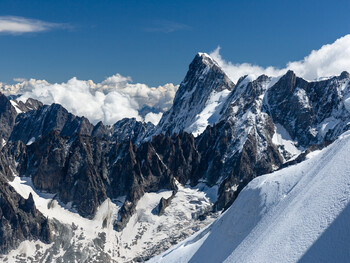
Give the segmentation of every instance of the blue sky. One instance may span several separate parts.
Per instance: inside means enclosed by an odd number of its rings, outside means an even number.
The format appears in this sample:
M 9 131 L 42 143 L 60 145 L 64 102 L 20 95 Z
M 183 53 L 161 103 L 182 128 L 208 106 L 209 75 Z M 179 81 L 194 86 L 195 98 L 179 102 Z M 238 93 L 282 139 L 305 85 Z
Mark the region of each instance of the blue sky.
M 350 27 L 350 1 L 313 1 L 197 1 L 40 1 L 14 1 L 0 0 L 0 17 L 18 17 L 39 23 L 41 27 L 31 30 L 36 32 L 19 33 L 7 31 L 0 32 L 0 82 L 10 83 L 13 78 L 28 78 L 45 79 L 51 82 L 63 82 L 75 76 L 79 79 L 91 79 L 97 82 L 117 73 L 131 77 L 133 81 L 154 85 L 162 85 L 168 82 L 178 84 L 184 77 L 190 62 L 198 51 L 211 52 L 220 44 L 222 57 L 234 63 L 248 62 L 262 66 L 284 67 L 287 62 L 301 59 L 309 54 L 311 50 L 316 49 L 349 33 Z

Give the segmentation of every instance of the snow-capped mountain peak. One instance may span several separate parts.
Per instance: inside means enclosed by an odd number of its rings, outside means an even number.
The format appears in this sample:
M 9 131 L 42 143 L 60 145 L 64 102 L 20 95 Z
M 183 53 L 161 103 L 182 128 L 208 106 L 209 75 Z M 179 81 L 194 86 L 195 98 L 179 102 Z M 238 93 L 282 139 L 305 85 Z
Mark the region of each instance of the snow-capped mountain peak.
M 203 63 L 209 65 L 207 66 L 215 65 L 219 67 L 219 65 L 209 54 L 201 52 L 198 52 L 197 55 L 198 56 L 202 58 Z
M 234 84 L 214 60 L 210 56 L 205 53 L 198 53 L 190 64 L 188 72 L 184 80 L 181 84 L 176 94 L 172 108 L 164 114 L 156 129 L 156 134 L 169 132 L 171 134 L 175 132 L 177 133 L 183 130 L 196 134 L 203 132 L 206 126 L 214 124 L 218 119 L 218 115 L 225 100 L 229 92 L 234 88 Z

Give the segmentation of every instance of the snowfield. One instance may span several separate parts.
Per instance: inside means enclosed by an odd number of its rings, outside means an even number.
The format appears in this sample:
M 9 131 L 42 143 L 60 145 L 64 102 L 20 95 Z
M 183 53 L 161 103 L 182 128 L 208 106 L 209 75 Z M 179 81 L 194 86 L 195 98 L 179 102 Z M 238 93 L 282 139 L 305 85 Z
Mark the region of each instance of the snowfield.
M 350 132 L 346 132 L 332 144 L 321 151 L 315 152 L 309 155 L 307 160 L 299 164 L 256 178 L 245 187 L 231 207 L 213 223 L 195 235 L 180 243 L 173 248 L 150 260 L 149 262 L 271 262 L 350 262 L 350 256 L 350 150 Z

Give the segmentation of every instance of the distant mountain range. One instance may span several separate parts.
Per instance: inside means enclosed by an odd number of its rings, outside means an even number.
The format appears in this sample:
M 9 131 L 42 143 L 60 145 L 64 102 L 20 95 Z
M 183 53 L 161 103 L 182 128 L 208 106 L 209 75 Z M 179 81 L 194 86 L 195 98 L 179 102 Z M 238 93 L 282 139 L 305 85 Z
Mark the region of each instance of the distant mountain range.
M 294 169 L 286 167 L 305 161 L 312 152 L 322 149 L 335 141 L 350 128 L 350 75 L 345 71 L 338 76 L 311 83 L 298 77 L 291 71 L 280 77 L 256 76 L 243 76 L 234 84 L 216 62 L 205 53 L 198 53 L 190 65 L 184 80 L 178 89 L 172 106 L 162 117 L 157 126 L 132 119 L 123 119 L 113 125 L 91 124 L 88 119 L 71 114 L 59 104 L 45 105 L 33 98 L 25 102 L 0 94 L 0 237 L 0 252 L 4 259 L 46 258 L 46 262 L 68 262 L 76 260 L 80 262 L 121 262 L 144 261 L 160 253 L 211 223 L 224 211 L 229 210 L 200 235 L 208 233 L 222 222 L 230 225 L 232 213 L 242 216 L 250 216 L 242 201 L 252 187 L 255 192 L 261 189 L 253 184 L 270 177 L 266 175 L 249 183 L 256 177 L 274 172 L 274 177 Z M 233 249 L 227 249 L 225 256 L 234 257 Z M 319 176 L 316 170 L 308 177 Z M 330 146 L 336 152 L 342 147 Z M 146 114 L 156 109 L 143 109 Z M 232 219 L 232 228 L 236 227 L 236 221 Z M 245 188 L 236 203 L 237 195 Z M 330 167 L 332 159 L 325 159 Z M 344 137 L 341 142 L 348 143 Z M 346 166 L 341 172 L 348 171 Z M 305 167 L 301 164 L 293 167 Z M 254 202 L 261 202 L 257 197 Z M 188 256 L 184 262 L 193 256 Z

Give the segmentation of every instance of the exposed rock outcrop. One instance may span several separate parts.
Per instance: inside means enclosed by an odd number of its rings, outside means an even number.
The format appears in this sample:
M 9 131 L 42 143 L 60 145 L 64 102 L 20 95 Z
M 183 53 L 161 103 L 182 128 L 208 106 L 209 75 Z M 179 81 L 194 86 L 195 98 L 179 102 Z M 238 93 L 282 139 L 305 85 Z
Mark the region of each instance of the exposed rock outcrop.
M 125 118 L 115 123 L 111 128 L 111 136 L 112 140 L 121 142 L 122 141 L 129 140 L 134 144 L 139 144 L 143 142 L 146 138 L 152 134 L 155 126 L 150 122 L 146 123 L 139 121 L 138 121 L 134 118 Z
M 24 113 L 33 110 L 37 110 L 43 106 L 43 103 L 35 99 L 31 98 L 29 98 L 24 102 L 20 100 L 13 98 L 15 99 L 11 99 L 11 102 L 12 104 L 15 108 L 18 113 Z
M 6 140 L 10 137 L 15 121 L 17 114 L 15 109 L 5 95 L 3 95 L 0 91 L 0 140 L 1 140 L 0 144 L 2 144 L 2 139 Z
M 234 84 L 219 66 L 211 57 L 204 53 L 198 53 L 190 64 L 189 69 L 176 94 L 173 105 L 169 111 L 165 112 L 156 128 L 155 134 L 170 132 L 170 134 L 174 133 L 178 133 L 182 130 L 189 132 L 198 132 L 206 127 L 201 128 L 197 122 L 196 124 L 197 114 L 203 111 L 213 95 L 225 90 L 228 92 L 234 88 Z
M 18 115 L 16 122 L 10 137 L 11 142 L 20 140 L 26 144 L 35 141 L 40 136 L 45 135 L 54 130 L 65 136 L 71 136 L 76 133 L 90 136 L 94 126 L 84 117 L 77 117 L 69 112 L 59 104 L 53 104 L 49 106 L 45 105 L 37 110 Z
M 48 243 L 52 241 L 52 235 L 49 221 L 36 209 L 32 195 L 25 199 L 21 196 L 10 186 L 5 178 L 0 175 L 0 250 L 0 254 L 8 253 L 10 249 L 16 248 L 23 240 L 40 240 L 43 242 Z

